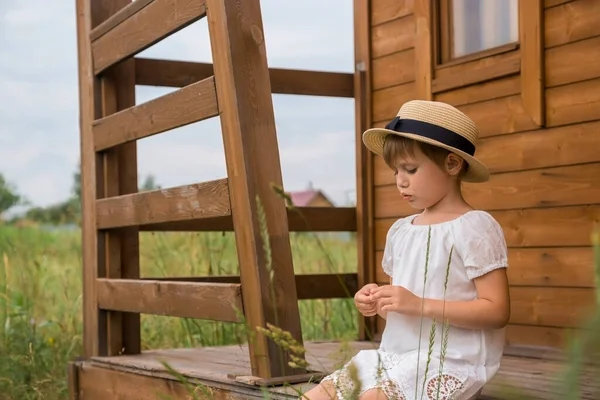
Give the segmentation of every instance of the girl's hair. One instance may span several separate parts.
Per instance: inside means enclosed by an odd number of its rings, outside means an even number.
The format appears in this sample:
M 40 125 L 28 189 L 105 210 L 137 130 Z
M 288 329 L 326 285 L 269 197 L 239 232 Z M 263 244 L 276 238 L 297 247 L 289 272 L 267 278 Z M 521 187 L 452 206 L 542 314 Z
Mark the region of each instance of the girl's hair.
M 418 147 L 423 153 L 443 170 L 445 170 L 445 162 L 448 155 L 452 153 L 452 152 L 444 148 L 432 145 L 401 136 L 395 135 L 388 135 L 384 141 L 383 154 L 384 160 L 389 167 L 395 170 L 395 166 L 394 165 L 398 157 L 414 157 L 415 151 L 415 147 Z M 460 176 L 464 173 L 468 167 L 467 163 L 463 161 L 463 165 Z

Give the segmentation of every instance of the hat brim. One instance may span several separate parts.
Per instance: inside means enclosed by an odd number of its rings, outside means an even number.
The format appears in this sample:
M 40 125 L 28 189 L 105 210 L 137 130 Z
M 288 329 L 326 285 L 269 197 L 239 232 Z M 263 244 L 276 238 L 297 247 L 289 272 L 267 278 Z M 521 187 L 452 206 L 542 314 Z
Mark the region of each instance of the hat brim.
M 383 128 L 373 128 L 365 131 L 362 136 L 363 142 L 368 149 L 374 153 L 379 155 L 383 155 L 383 150 L 385 139 L 388 135 L 395 135 L 413 139 L 417 141 L 444 148 L 462 157 L 468 163 L 468 169 L 462 177 L 462 180 L 466 182 L 479 183 L 488 181 L 490 176 L 489 169 L 480 161 L 467 153 L 434 140 L 415 134 L 395 131 Z

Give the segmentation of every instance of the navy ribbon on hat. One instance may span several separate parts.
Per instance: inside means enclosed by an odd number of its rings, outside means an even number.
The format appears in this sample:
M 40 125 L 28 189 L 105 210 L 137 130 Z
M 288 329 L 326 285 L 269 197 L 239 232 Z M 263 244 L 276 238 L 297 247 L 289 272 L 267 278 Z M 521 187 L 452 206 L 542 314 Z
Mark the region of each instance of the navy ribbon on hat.
M 410 119 L 403 119 L 399 117 L 396 117 L 384 127 L 387 129 L 405 133 L 410 133 L 434 140 L 462 151 L 472 156 L 475 154 L 475 146 L 469 140 L 458 134 L 450 130 L 440 126 L 421 121 Z

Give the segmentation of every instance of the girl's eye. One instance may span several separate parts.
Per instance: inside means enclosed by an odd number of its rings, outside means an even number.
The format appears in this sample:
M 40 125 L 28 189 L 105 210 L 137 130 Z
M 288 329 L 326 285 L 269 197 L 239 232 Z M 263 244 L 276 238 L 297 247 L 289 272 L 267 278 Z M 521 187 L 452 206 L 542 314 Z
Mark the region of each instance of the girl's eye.
M 406 169 L 406 172 L 410 174 L 414 174 L 417 170 L 416 168 L 412 169 Z

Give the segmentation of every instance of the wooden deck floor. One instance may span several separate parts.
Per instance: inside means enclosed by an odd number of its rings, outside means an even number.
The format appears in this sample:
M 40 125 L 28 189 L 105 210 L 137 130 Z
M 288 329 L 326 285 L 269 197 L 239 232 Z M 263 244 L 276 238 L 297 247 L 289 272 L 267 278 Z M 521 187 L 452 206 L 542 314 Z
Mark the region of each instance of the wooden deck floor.
M 185 398 L 185 389 L 176 383 L 174 376 L 167 372 L 160 360 L 165 361 L 194 384 L 206 385 L 213 390 L 213 394 L 204 398 L 225 399 L 260 399 L 267 398 L 262 391 L 267 389 L 251 384 L 249 361 L 246 346 L 226 346 L 220 347 L 147 351 L 138 356 L 99 357 L 80 364 L 77 378 L 81 400 L 118 398 L 137 399 L 161 398 L 157 393 L 162 392 L 174 398 Z M 517 399 L 515 392 L 525 395 L 527 399 L 541 399 L 546 400 L 562 398 L 556 386 L 562 365 L 561 361 L 522 356 L 506 355 L 499 373 L 485 388 L 480 399 Z M 335 343 L 329 342 L 310 342 L 305 345 L 307 349 L 307 358 L 313 369 L 330 372 L 362 348 L 372 348 L 378 344 L 366 342 Z M 600 370 L 590 368 L 581 373 L 582 399 L 600 399 Z M 304 392 L 313 384 L 303 383 L 287 387 L 283 386 L 268 389 L 270 399 L 296 399 L 298 391 Z

